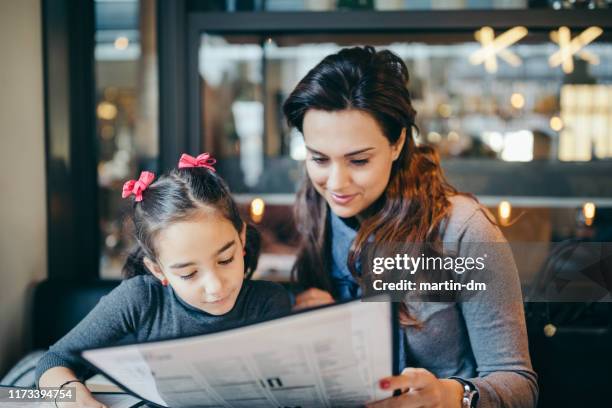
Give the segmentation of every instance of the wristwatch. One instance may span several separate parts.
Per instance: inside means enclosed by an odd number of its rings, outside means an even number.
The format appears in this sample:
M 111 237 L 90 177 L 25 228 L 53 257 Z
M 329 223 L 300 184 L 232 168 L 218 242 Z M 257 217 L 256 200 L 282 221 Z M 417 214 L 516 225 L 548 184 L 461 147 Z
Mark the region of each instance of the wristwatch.
M 457 381 L 462 385 L 463 389 L 463 394 L 461 404 L 461 408 L 475 408 L 479 397 L 478 391 L 474 385 L 470 382 L 458 377 L 448 377 Z

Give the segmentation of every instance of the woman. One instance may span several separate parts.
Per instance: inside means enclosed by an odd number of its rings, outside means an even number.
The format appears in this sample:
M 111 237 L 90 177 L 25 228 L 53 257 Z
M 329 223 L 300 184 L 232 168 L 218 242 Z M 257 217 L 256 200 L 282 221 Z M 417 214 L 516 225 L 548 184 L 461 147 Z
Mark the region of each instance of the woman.
M 459 256 L 471 256 L 469 242 L 506 242 L 491 215 L 470 196 L 458 193 L 445 179 L 436 152 L 428 146 L 417 146 L 412 136 L 416 116 L 406 85 L 408 78 L 407 68 L 401 59 L 389 51 L 376 52 L 372 47 L 355 47 L 327 56 L 300 81 L 283 106 L 289 125 L 303 133 L 307 150 L 306 180 L 298 196 L 296 218 L 302 241 L 294 271 L 299 282 L 306 290 L 296 297 L 296 308 L 308 307 L 361 296 L 359 262 L 365 243 L 379 246 L 400 242 L 444 243 L 445 247 L 454 246 Z M 381 388 L 402 390 L 401 395 L 377 403 L 372 406 L 425 407 L 529 407 L 537 405 L 537 376 L 531 368 L 519 280 L 511 251 L 499 251 L 491 266 L 497 283 L 511 302 L 500 302 L 493 291 L 484 294 L 485 299 L 473 302 L 404 302 L 400 320 L 405 336 L 400 362 L 405 368 L 402 375 L 381 379 Z

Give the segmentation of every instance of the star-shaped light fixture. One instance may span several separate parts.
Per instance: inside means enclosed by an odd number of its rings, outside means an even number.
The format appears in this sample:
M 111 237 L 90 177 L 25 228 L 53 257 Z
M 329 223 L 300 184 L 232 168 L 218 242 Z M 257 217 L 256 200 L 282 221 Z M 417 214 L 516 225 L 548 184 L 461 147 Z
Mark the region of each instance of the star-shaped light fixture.
M 552 41 L 558 44 L 559 50 L 550 56 L 549 63 L 550 67 L 562 66 L 563 71 L 567 74 L 571 73 L 574 69 L 573 56 L 576 55 L 591 64 L 595 65 L 599 64 L 599 56 L 582 49 L 587 45 L 593 41 L 603 33 L 602 29 L 598 27 L 590 27 L 572 39 L 569 27 L 560 27 L 559 30 L 550 32 L 550 37 Z
M 521 59 L 514 53 L 507 49 L 527 35 L 528 31 L 525 27 L 518 26 L 508 30 L 496 37 L 494 31 L 491 27 L 483 27 L 475 33 L 476 40 L 480 42 L 482 47 L 470 55 L 469 61 L 474 65 L 478 65 L 484 63 L 485 68 L 489 73 L 493 73 L 497 71 L 497 55 L 512 66 L 517 66 L 521 64 Z

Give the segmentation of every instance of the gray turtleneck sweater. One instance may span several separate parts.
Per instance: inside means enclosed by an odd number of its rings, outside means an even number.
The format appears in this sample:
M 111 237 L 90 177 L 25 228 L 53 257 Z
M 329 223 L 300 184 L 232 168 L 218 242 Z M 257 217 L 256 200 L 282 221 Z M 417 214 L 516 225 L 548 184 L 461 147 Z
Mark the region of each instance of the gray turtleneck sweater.
M 421 324 L 417 327 L 411 326 L 404 329 L 405 341 L 400 351 L 400 366 L 422 367 L 435 374 L 438 378 L 459 377 L 472 383 L 479 391 L 478 408 L 508 407 L 513 408 L 536 407 L 538 394 L 537 376 L 531 367 L 519 277 L 512 253 L 506 241 L 490 213 L 473 199 L 463 196 L 451 197 L 452 207 L 450 217 L 443 223 L 441 240 L 444 244 L 444 252 L 461 257 L 481 257 L 483 248 L 487 248 L 489 253 L 485 275 L 489 283 L 488 289 L 470 300 L 458 302 L 407 302 L 409 313 Z M 331 276 L 337 298 L 344 300 L 361 296 L 361 289 L 346 266 L 349 249 L 357 233 L 350 221 L 339 218 L 332 213 L 330 223 L 331 227 L 332 257 Z M 471 275 L 465 272 L 457 281 L 469 280 Z
M 289 313 L 291 309 L 288 293 L 279 285 L 271 282 L 245 280 L 232 310 L 223 316 L 210 315 L 184 302 L 169 286 L 164 287 L 152 275 L 140 275 L 124 281 L 100 301 L 96 306 L 77 326 L 51 347 L 48 352 L 41 357 L 36 369 L 36 384 L 44 372 L 52 367 L 61 366 L 72 369 L 79 378 L 86 378 L 95 374 L 78 359 L 78 353 L 82 350 L 131 342 L 142 342 L 197 335 L 239 326 L 257 320 L 270 318 Z

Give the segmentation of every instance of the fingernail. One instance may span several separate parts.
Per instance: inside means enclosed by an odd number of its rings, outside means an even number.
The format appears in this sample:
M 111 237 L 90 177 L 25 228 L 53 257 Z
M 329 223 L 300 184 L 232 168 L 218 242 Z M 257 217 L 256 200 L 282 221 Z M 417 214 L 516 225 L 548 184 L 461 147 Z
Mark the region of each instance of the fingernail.
M 380 386 L 382 389 L 386 389 L 390 387 L 390 381 L 388 380 L 380 380 Z

